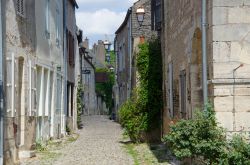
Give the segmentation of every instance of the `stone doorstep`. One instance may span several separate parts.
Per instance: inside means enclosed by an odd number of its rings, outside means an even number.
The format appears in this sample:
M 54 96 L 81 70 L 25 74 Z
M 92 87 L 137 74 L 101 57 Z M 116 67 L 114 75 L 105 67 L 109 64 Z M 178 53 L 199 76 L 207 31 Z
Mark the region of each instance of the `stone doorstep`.
M 32 150 L 28 151 L 19 151 L 18 155 L 19 153 L 19 159 L 24 159 L 31 158 L 36 156 L 35 150 Z

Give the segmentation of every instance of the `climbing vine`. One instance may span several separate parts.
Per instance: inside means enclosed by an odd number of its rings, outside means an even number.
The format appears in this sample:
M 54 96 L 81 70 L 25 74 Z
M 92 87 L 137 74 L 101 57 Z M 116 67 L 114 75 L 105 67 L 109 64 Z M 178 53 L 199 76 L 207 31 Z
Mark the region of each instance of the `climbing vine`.
M 82 98 L 83 92 L 83 86 L 81 82 L 78 82 L 77 95 L 77 124 L 78 128 L 81 128 L 81 121 L 82 123 L 81 118 L 83 106 L 83 102 Z
M 123 105 L 119 111 L 119 113 L 121 124 L 125 129 L 126 133 L 129 135 L 132 140 L 136 141 L 140 141 L 141 136 L 145 132 L 149 132 L 155 128 L 159 128 L 160 124 L 160 120 L 162 104 L 162 67 L 161 48 L 160 43 L 158 39 L 155 39 L 148 42 L 139 45 L 139 52 L 136 59 L 136 65 L 139 76 L 139 84 L 137 84 L 138 88 L 134 92 L 133 97 Z

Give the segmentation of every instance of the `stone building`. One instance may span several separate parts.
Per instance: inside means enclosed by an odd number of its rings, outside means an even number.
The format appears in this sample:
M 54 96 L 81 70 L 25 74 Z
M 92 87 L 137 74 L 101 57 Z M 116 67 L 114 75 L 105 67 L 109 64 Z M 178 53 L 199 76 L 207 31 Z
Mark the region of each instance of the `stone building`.
M 34 151 L 35 143 L 39 141 L 43 142 L 52 138 L 59 138 L 65 134 L 66 123 L 65 116 L 65 102 L 66 96 L 65 83 L 67 78 L 66 73 L 67 69 L 65 63 L 66 60 L 64 47 L 64 24 L 65 4 L 61 1 L 53 1 L 47 0 L 39 1 L 27 0 L 23 1 L 13 0 L 3 1 L 1 3 L 1 16 L 3 19 L 2 23 L 4 31 L 1 35 L 3 36 L 4 72 L 4 98 L 6 111 L 4 112 L 4 140 L 3 144 L 4 164 L 17 164 L 19 159 L 34 156 Z M 68 22 L 68 29 L 72 30 L 74 37 L 76 31 L 69 26 L 76 27 L 75 22 Z M 76 43 L 71 51 L 75 51 L 76 57 L 78 52 Z M 78 7 L 74 0 L 67 2 L 75 7 Z M 72 75 L 79 75 L 79 71 L 74 68 Z M 76 76 L 68 80 L 75 82 L 78 77 Z M 77 122 L 72 119 L 72 125 L 73 129 Z M 70 21 L 75 20 L 70 16 Z M 73 14 L 68 11 L 67 14 Z M 76 112 L 72 113 L 76 116 Z M 75 65 L 79 65 L 77 62 Z
M 66 115 L 66 122 L 67 126 L 65 126 L 71 130 L 77 129 L 76 128 L 76 118 L 77 116 L 76 111 L 73 110 L 76 108 L 76 95 L 77 91 L 78 75 L 76 75 L 75 70 L 80 68 L 76 66 L 79 61 L 78 41 L 77 40 L 77 28 L 76 24 L 75 9 L 79 7 L 78 6 L 75 0 L 67 0 L 66 3 L 66 19 L 66 44 L 66 55 L 67 61 L 66 63 L 67 67 L 66 71 L 67 75 L 67 92 L 66 90 L 67 96 L 65 113 Z
M 207 2 L 207 7 L 206 12 L 208 17 L 207 36 L 207 49 L 208 55 L 207 59 L 208 65 L 207 69 L 208 73 L 209 98 L 214 107 L 218 121 L 228 132 L 249 131 L 250 126 L 249 117 L 250 116 L 249 109 L 250 94 L 249 90 L 250 84 L 249 78 L 250 64 L 249 50 L 250 46 L 249 40 L 250 36 L 250 18 L 249 14 L 250 8 L 250 4 L 248 0 L 239 0 L 235 1 L 221 0 L 212 0 Z M 168 1 L 162 1 L 163 9 L 162 38 L 164 75 L 164 98 L 163 127 L 163 135 L 169 131 L 169 125 L 182 118 L 187 119 L 192 118 L 194 114 L 194 109 L 203 107 L 202 74 L 202 54 L 201 7 L 201 1 L 191 0 L 170 0 Z
M 100 113 L 101 112 L 97 111 L 97 99 L 95 87 L 95 67 L 93 63 L 94 57 L 95 56 L 92 51 L 92 50 L 89 49 L 89 44 L 87 39 L 85 39 L 81 48 L 80 47 L 81 63 L 81 76 L 84 94 L 83 92 L 83 101 L 84 105 L 83 110 L 83 115 L 99 115 Z
M 115 108 L 116 113 L 121 105 L 131 96 L 132 91 L 136 86 L 137 82 L 136 63 L 136 56 L 138 52 L 138 45 L 146 40 L 146 41 L 156 37 L 156 32 L 151 26 L 151 0 L 140 0 L 135 2 L 132 7 L 128 9 L 126 16 L 123 22 L 117 30 L 114 44 L 115 48 L 116 56 L 116 83 L 114 88 Z M 145 12 L 144 19 L 142 25 L 140 25 L 137 19 L 136 11 L 139 7 L 144 8 Z
M 34 95 L 35 94 L 32 98 L 36 98 L 37 105 L 36 109 L 37 113 L 36 114 L 37 118 L 36 123 L 36 141 L 43 141 L 47 140 L 52 137 L 59 137 L 65 132 L 64 125 L 65 120 L 63 119 L 64 115 L 63 106 L 63 100 L 64 96 L 63 89 L 65 76 L 64 75 L 64 63 L 63 59 L 64 54 L 63 45 L 63 3 L 60 1 L 37 1 L 35 4 L 35 18 L 36 22 L 35 26 L 36 30 L 36 60 L 30 63 L 31 67 L 31 75 L 33 74 L 35 81 L 29 80 L 29 83 L 33 84 L 36 80 Z M 33 94 L 33 87 L 29 93 Z M 36 73 L 33 73 L 34 68 Z
M 17 1 L 12 0 L 10 1 L 2 1 L 2 6 L 4 33 L 0 35 L 4 36 L 3 42 L 4 42 L 3 49 L 4 55 L 3 59 L 5 63 L 4 71 L 5 77 L 4 83 L 5 95 L 5 105 L 6 111 L 4 113 L 4 153 L 4 164 L 16 164 L 20 156 L 22 156 L 22 152 L 31 149 L 36 137 L 35 131 L 36 117 L 36 107 L 34 97 L 35 97 L 33 88 L 35 88 L 35 84 L 34 80 L 32 85 L 29 80 L 33 79 L 32 72 L 34 75 L 34 67 L 30 65 L 35 62 L 36 48 L 35 42 L 36 44 L 35 15 L 35 4 L 32 0 L 28 0 L 23 4 L 17 3 Z
M 98 41 L 97 45 L 96 43 L 93 45 L 92 52 L 93 53 L 95 57 L 93 58 L 93 62 L 97 68 L 104 68 L 106 67 L 105 58 L 106 51 L 104 45 L 103 41 L 102 40 L 98 40 Z

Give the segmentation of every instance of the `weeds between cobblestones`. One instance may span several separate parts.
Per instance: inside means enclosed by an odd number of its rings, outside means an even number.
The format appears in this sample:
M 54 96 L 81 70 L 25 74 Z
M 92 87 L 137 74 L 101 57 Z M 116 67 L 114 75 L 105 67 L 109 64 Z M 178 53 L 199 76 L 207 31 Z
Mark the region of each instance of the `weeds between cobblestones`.
M 127 153 L 131 155 L 134 161 L 134 165 L 170 165 L 170 163 L 169 163 L 172 158 L 171 157 L 169 154 L 168 150 L 164 147 L 159 147 L 156 145 L 152 145 L 144 143 L 140 143 L 124 142 L 124 148 L 126 149 Z M 174 164 L 176 163 L 171 163 Z
M 78 139 L 79 135 L 77 134 L 72 134 L 72 135 L 64 137 L 64 138 L 56 140 L 50 140 L 46 142 L 46 144 L 43 143 L 39 141 L 36 144 L 36 157 L 34 157 L 30 159 L 22 160 L 20 164 L 23 165 L 52 165 L 54 161 L 62 155 L 61 151 L 60 150 L 71 143 L 75 142 Z

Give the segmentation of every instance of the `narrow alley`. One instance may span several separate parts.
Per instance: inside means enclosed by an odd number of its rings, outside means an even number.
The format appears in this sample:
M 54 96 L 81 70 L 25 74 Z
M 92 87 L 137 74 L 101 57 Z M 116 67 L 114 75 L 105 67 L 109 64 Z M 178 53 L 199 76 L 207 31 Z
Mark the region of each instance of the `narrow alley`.
M 38 165 L 42 164 L 51 165 L 49 164 L 58 165 L 132 165 L 133 161 L 132 157 L 128 154 L 123 146 L 124 139 L 122 130 L 119 124 L 110 120 L 109 120 L 107 116 L 83 116 L 83 128 L 78 131 L 78 139 L 75 141 L 63 147 L 56 151 L 57 155 L 52 159 L 45 156 L 38 158 L 34 158 L 22 163 L 22 165 Z
M 250 20 L 250 0 L 0 0 L 0 165 L 170 165 L 186 164 L 191 165 L 250 165 Z
M 78 140 L 64 149 L 64 152 L 58 160 L 53 165 L 87 165 L 98 165 L 96 164 L 109 165 L 115 164 L 124 165 L 132 165 L 133 163 L 132 159 L 126 152 L 122 147 L 122 143 L 121 143 L 123 139 L 122 132 L 120 125 L 116 123 L 109 120 L 107 116 L 85 116 L 83 120 L 83 129 L 79 131 L 79 136 Z

